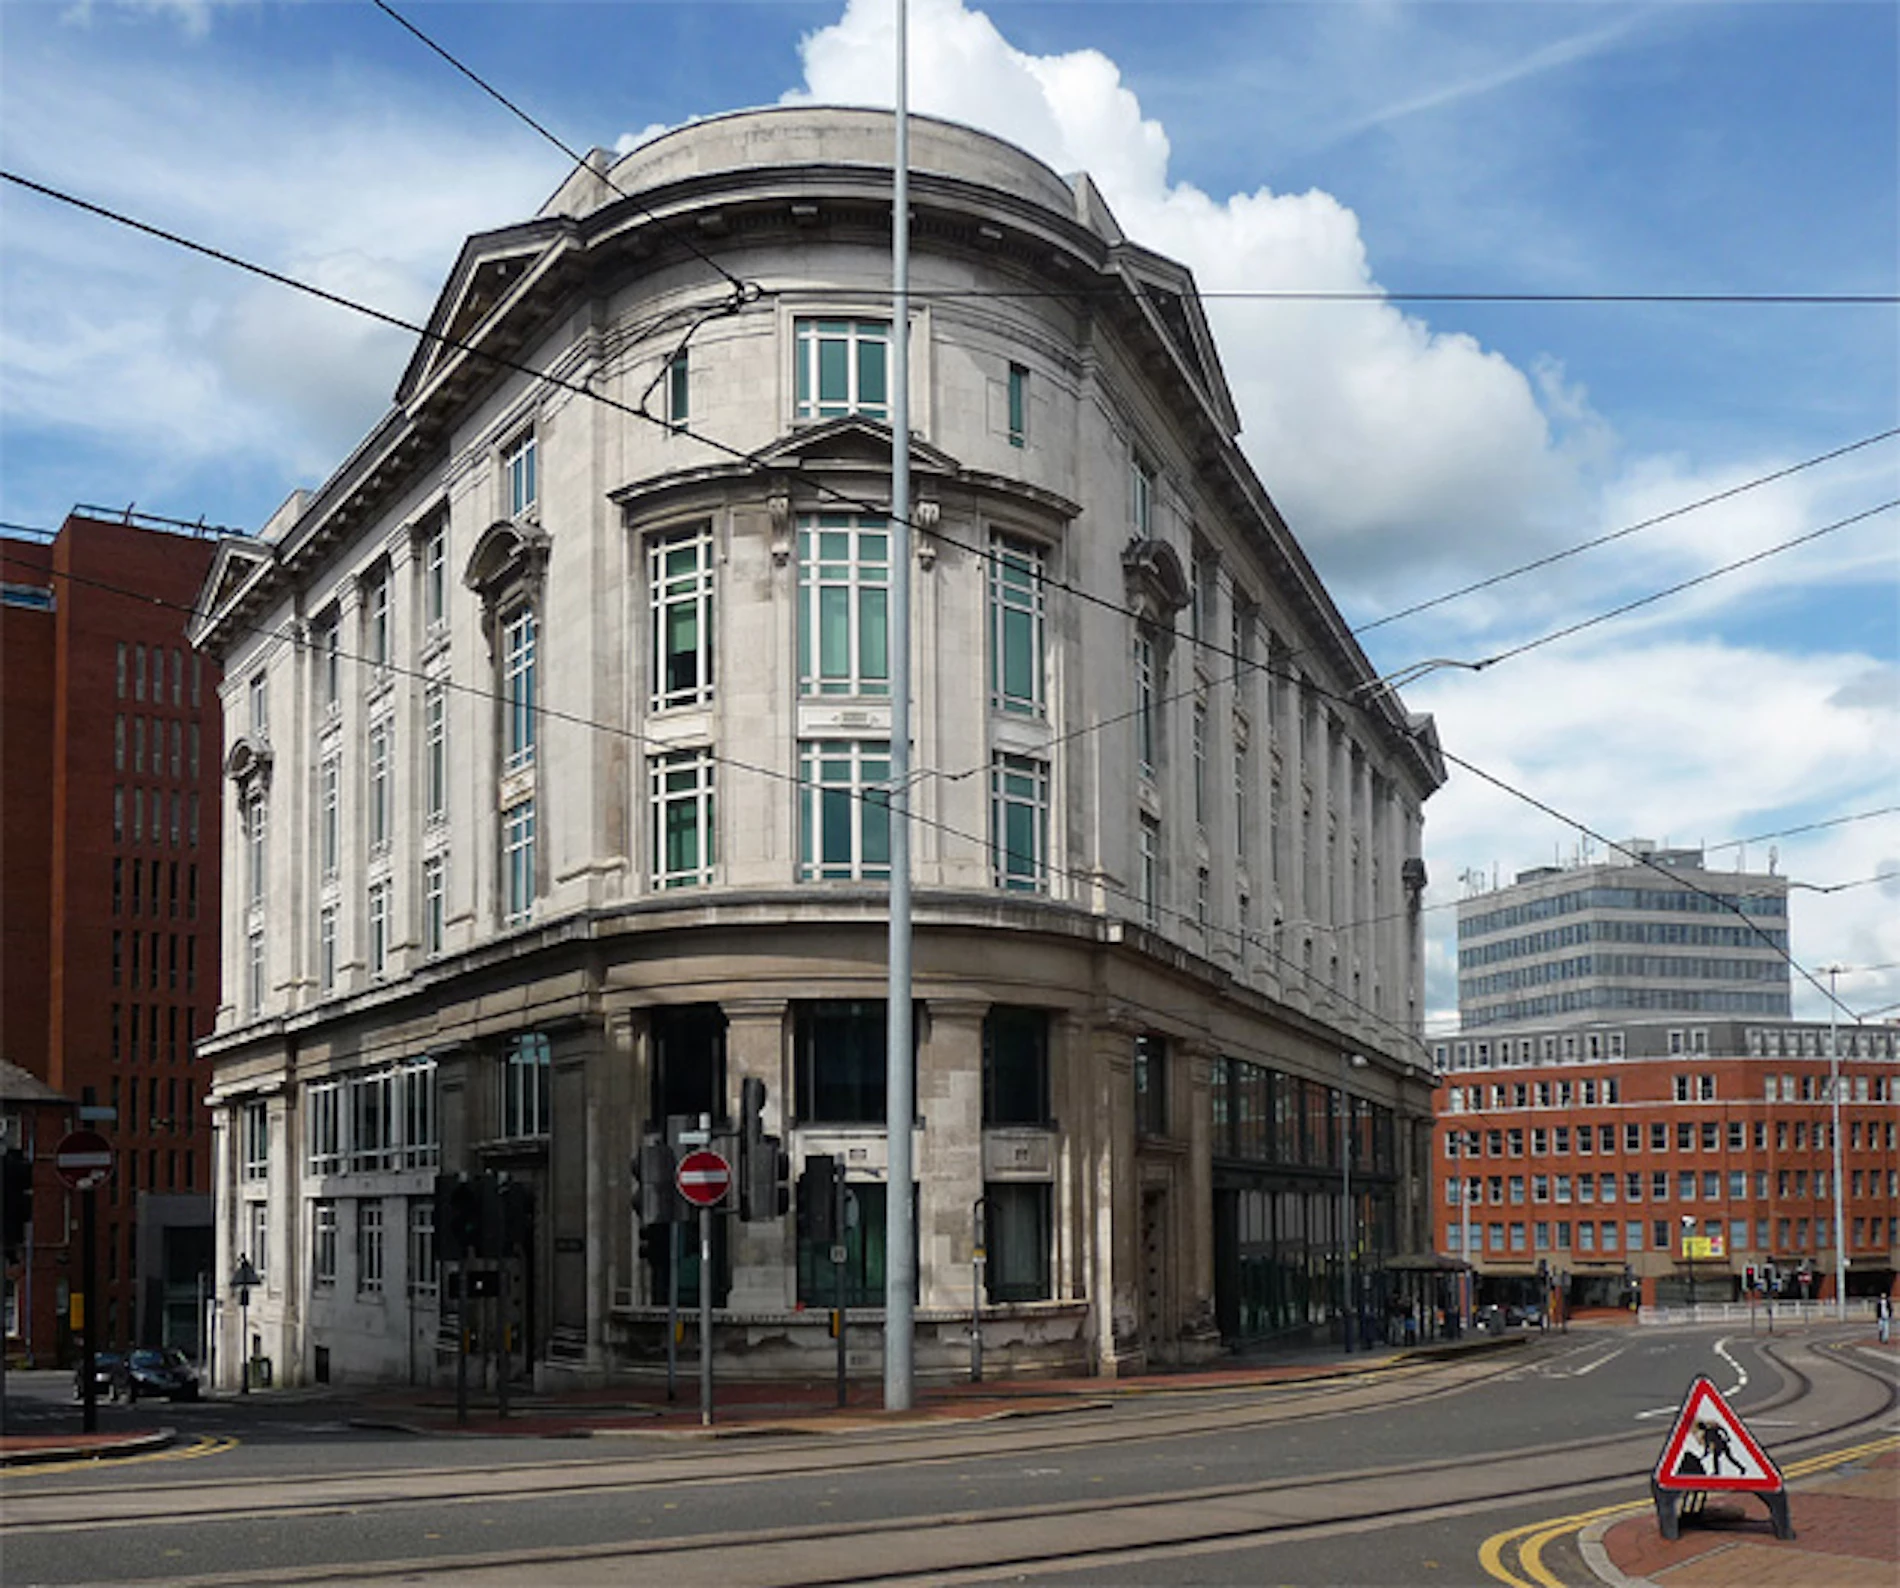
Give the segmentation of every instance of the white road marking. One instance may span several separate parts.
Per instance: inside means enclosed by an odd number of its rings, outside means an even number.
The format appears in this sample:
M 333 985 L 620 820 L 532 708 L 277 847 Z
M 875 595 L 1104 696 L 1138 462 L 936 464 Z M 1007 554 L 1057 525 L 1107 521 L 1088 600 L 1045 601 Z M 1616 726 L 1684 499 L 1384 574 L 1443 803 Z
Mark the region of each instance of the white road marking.
M 1737 1381 L 1733 1386 L 1722 1392 L 1725 1399 L 1732 1399 L 1749 1381 L 1748 1375 L 1743 1367 L 1727 1350 L 1728 1340 L 1724 1337 L 1716 1342 L 1713 1348 L 1715 1354 L 1728 1364 L 1737 1376 Z
M 1592 1372 L 1623 1354 L 1626 1348 L 1620 1346 L 1606 1355 L 1586 1365 L 1573 1370 L 1571 1376 L 1583 1376 Z

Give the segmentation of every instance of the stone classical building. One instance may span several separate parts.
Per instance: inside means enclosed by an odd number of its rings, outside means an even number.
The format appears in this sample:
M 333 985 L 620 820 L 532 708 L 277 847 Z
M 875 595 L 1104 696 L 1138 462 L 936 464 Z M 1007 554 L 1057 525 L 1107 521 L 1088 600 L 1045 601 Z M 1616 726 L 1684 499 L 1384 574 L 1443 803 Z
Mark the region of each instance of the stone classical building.
M 1421 805 L 1444 776 L 1429 720 L 1409 715 L 1372 670 L 1235 442 L 1239 421 L 1187 271 L 1125 239 L 1096 191 L 979 132 L 921 118 L 912 125 L 914 563 L 890 564 L 890 116 L 802 107 L 714 118 L 577 170 L 536 217 L 467 242 L 386 417 L 317 493 L 296 495 L 254 541 L 230 542 L 210 576 L 197 642 L 224 662 L 228 719 L 225 1003 L 215 1033 L 220 1272 L 255 1265 L 244 1351 L 273 1358 L 277 1377 L 429 1377 L 445 1370 L 430 1188 L 437 1167 L 499 1169 L 537 1192 L 518 1365 L 599 1376 L 654 1359 L 665 1286 L 635 1237 L 629 1163 L 643 1129 L 671 1114 L 733 1114 L 743 1078 L 761 1077 L 793 1158 L 842 1156 L 862 1217 L 847 1238 L 846 1284 L 868 1366 L 882 1294 L 889 585 L 913 588 L 919 1373 L 966 1363 L 975 1205 L 987 1204 L 987 1365 L 1123 1372 L 1337 1316 L 1348 1235 L 1367 1304 L 1389 1255 L 1427 1251 L 1431 1067 L 1419 1041 Z M 712 1276 L 723 1371 L 769 1373 L 824 1359 L 833 1273 L 787 1220 L 722 1226 Z

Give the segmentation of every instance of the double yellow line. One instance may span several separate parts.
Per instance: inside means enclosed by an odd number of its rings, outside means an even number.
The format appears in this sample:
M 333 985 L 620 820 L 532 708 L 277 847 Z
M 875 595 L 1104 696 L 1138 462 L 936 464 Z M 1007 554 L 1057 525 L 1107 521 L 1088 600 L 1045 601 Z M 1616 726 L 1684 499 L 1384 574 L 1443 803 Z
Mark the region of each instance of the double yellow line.
M 1479 1561 L 1487 1575 L 1511 1588 L 1565 1588 L 1561 1581 L 1542 1564 L 1543 1549 L 1559 1538 L 1607 1517 L 1631 1514 L 1649 1509 L 1649 1500 L 1603 1507 L 1551 1521 L 1533 1523 L 1493 1535 L 1480 1548 Z M 1900 1446 L 1900 1436 L 1888 1435 L 1865 1443 L 1793 1462 L 1781 1469 L 1784 1479 L 1804 1477 L 1868 1456 L 1884 1453 Z M 1515 1547 L 1517 1572 L 1505 1564 L 1506 1556 Z
M 217 1454 L 235 1448 L 241 1441 L 231 1436 L 202 1436 L 186 1446 L 161 1449 L 137 1455 L 81 1458 L 57 1462 L 22 1464 L 4 1469 L 9 1482 L 40 1476 L 79 1471 L 97 1471 L 109 1464 L 112 1468 L 163 1461 L 185 1460 Z

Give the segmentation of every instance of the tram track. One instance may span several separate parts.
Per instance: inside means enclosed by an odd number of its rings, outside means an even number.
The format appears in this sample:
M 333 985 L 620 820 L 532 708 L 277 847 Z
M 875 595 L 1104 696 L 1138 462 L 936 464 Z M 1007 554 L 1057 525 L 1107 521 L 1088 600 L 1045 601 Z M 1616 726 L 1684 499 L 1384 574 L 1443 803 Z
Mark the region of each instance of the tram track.
M 1234 1550 L 1551 1501 L 1560 1502 L 1645 1478 L 1654 1459 L 1655 1430 L 1645 1428 L 1543 1450 L 1515 1449 L 1482 1456 L 1196 1486 L 1159 1493 L 983 1507 L 784 1527 L 741 1528 L 568 1547 L 447 1555 L 169 1579 L 198 1588 L 251 1583 L 500 1583 L 529 1577 L 544 1585 L 663 1580 L 687 1588 L 822 1588 L 833 1583 L 950 1584 L 1074 1568 L 1135 1571 L 1143 1561 Z M 1900 1394 L 1891 1375 L 1805 1341 L 1799 1348 L 1765 1348 L 1783 1379 L 1775 1392 L 1751 1409 L 1757 1412 L 1824 1399 L 1834 1408 L 1820 1425 L 1776 1443 L 1777 1459 L 1796 1460 L 1888 1421 Z M 1045 1424 L 1034 1441 L 954 1441 L 955 1448 L 854 1450 L 836 1438 L 823 1442 L 824 1464 L 786 1471 L 784 1446 L 774 1446 L 772 1471 L 707 1472 L 702 1461 L 615 1465 L 581 1485 L 579 1472 L 560 1473 L 545 1494 L 618 1491 L 633 1499 L 656 1486 L 848 1473 L 854 1467 L 963 1461 L 1085 1444 L 1051 1440 Z M 293 1507 L 240 1507 L 240 1517 L 350 1515 L 366 1504 L 334 1492 Z M 1160 1443 L 1186 1432 L 1159 1412 L 1092 1431 L 1106 1438 Z M 1413 1402 L 1453 1392 L 1456 1385 L 1420 1385 Z M 435 1500 L 480 1503 L 484 1493 L 436 1494 Z M 521 1479 L 522 1471 L 483 1469 L 480 1478 Z M 223 1485 L 221 1519 L 233 1516 L 231 1486 Z M 386 1504 L 420 1504 L 419 1496 L 385 1494 Z M 71 1525 L 28 1521 L 28 1531 Z M 1307 1408 L 1300 1420 L 1326 1414 Z

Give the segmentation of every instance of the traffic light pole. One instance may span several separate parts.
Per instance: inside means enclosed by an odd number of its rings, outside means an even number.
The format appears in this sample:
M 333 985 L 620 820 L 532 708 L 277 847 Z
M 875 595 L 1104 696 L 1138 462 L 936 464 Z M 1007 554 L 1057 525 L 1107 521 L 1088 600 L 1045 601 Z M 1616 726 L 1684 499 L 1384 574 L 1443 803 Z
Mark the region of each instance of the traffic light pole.
M 96 1192 L 89 1186 L 81 1192 L 82 1283 L 81 1318 L 83 1379 L 82 1430 L 86 1433 L 96 1432 L 98 1425 L 96 1374 L 96 1230 L 95 1226 Z
M 846 1201 L 845 1160 L 840 1157 L 834 1160 L 833 1180 L 833 1261 L 835 1285 L 837 1346 L 836 1350 L 837 1404 L 842 1408 L 847 1404 L 848 1390 L 847 1314 L 846 1309 L 846 1266 L 842 1258 L 846 1245 Z
M 468 1263 L 465 1257 L 456 1265 L 457 1299 L 456 1314 L 457 1348 L 456 1397 L 458 1425 L 466 1426 L 468 1419 L 467 1366 L 469 1341 L 468 1310 L 470 1303 L 468 1276 Z
M 710 1427 L 713 1422 L 712 1302 L 713 1214 L 711 1206 L 702 1206 L 699 1211 L 700 1260 L 699 1285 L 700 1379 L 702 1426 Z
M 679 1275 L 683 1254 L 682 1228 L 678 1219 L 669 1219 L 668 1224 L 669 1258 L 667 1289 L 667 1328 L 666 1351 L 667 1373 L 667 1400 L 671 1404 L 677 1400 L 678 1339 L 679 1333 Z

